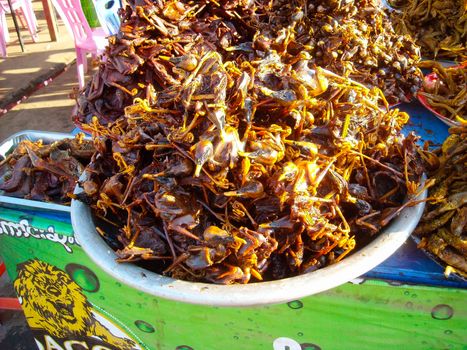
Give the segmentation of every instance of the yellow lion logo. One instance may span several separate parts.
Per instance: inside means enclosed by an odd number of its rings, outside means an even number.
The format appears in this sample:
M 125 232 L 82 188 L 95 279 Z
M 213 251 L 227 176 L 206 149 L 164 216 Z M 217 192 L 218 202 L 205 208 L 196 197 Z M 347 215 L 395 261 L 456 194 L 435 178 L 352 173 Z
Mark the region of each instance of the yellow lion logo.
M 47 263 L 37 260 L 30 260 L 18 266 L 18 276 L 14 283 L 14 287 L 20 301 L 29 324 L 33 328 L 41 329 L 58 338 L 65 338 L 81 336 L 93 337 L 97 336 L 105 342 L 119 349 L 125 350 L 135 349 L 136 344 L 132 340 L 120 338 L 115 336 L 92 315 L 92 307 L 83 293 L 81 287 L 73 281 L 67 273 Z

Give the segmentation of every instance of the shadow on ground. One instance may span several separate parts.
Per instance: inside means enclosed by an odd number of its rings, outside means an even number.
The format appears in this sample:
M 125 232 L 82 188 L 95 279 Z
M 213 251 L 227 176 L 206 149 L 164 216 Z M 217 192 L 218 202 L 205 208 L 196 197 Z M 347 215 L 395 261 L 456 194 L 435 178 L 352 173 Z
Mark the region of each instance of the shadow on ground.
M 37 349 L 37 347 L 32 334 L 26 324 L 26 320 L 22 311 L 4 311 L 0 310 L 0 349 L 5 350 L 32 350 Z M 5 297 L 15 297 L 13 289 L 5 272 L 0 278 L 0 296 Z

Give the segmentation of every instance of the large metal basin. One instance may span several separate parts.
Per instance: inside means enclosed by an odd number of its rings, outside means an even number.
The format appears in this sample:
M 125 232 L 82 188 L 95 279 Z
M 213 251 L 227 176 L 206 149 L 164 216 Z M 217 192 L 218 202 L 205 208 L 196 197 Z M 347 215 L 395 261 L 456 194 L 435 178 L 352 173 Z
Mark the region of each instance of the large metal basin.
M 25 140 L 35 142 L 41 139 L 44 145 L 45 145 L 67 138 L 73 139 L 76 135 L 65 133 L 29 130 L 25 130 L 12 135 L 0 143 L 0 158 L 5 158 L 16 149 L 19 143 Z M 33 210 L 39 212 L 55 212 L 70 213 L 70 207 L 65 205 L 13 197 L 0 190 L 0 207 L 5 207 L 17 209 Z M 3 183 L 5 178 L 5 171 L 0 171 L 0 183 Z
M 415 228 L 421 217 L 424 207 L 424 202 L 412 207 L 405 208 L 378 237 L 366 246 L 355 252 L 338 263 L 303 275 L 275 281 L 255 283 L 244 285 L 219 285 L 203 283 L 196 283 L 177 280 L 154 273 L 130 263 L 116 263 L 117 256 L 96 231 L 90 208 L 81 202 L 73 200 L 71 206 L 71 218 L 75 235 L 79 243 L 92 260 L 106 272 L 118 280 L 137 289 L 155 296 L 188 303 L 218 306 L 251 306 L 280 303 L 286 302 L 328 290 L 358 277 L 380 264 L 395 252 L 406 240 Z M 423 200 L 426 196 L 426 191 L 417 198 Z M 74 193 L 79 193 L 82 189 L 77 187 Z

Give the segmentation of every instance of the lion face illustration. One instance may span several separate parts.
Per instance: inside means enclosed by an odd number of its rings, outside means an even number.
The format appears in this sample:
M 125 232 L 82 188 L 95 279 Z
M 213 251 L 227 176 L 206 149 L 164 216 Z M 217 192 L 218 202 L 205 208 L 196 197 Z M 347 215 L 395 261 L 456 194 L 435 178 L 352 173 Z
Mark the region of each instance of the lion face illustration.
M 67 273 L 50 264 L 34 259 L 18 265 L 18 276 L 14 283 L 14 287 L 19 299 L 29 324 L 33 328 L 42 329 L 53 336 L 60 338 L 83 336 L 96 336 L 119 349 L 135 349 L 135 344 L 130 340 L 117 337 L 95 319 L 92 312 L 92 305 L 88 302 L 79 285 L 71 279 Z
M 35 321 L 40 320 L 41 327 L 53 335 L 61 338 L 65 337 L 70 333 L 80 335 L 84 333 L 87 326 L 91 324 L 92 317 L 91 310 L 91 306 L 81 291 L 81 288 L 71 279 L 67 273 L 51 265 L 37 260 L 33 260 L 19 266 L 18 277 L 14 284 L 16 292 L 22 302 L 22 306 L 27 318 Z

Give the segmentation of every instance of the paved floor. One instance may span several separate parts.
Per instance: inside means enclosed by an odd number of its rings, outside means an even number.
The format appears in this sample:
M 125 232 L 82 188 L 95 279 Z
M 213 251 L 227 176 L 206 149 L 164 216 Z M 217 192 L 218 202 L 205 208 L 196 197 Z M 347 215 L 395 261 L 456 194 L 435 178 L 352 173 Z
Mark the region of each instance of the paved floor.
M 34 93 L 25 101 L 18 105 L 0 118 L 0 140 L 3 140 L 14 133 L 28 129 L 36 130 L 59 131 L 67 132 L 73 129 L 71 118 L 72 109 L 75 104 L 75 100 L 70 97 L 76 84 L 76 69 L 74 64 L 56 78 L 47 86 L 38 90 Z
M 30 93 L 37 83 L 41 83 L 51 75 L 60 71 L 67 65 L 73 62 L 75 55 L 74 44 L 73 40 L 68 34 L 62 21 L 58 20 L 58 27 L 59 33 L 57 42 L 50 41 L 50 37 L 45 20 L 42 7 L 40 0 L 33 0 L 33 6 L 38 22 L 39 37 L 38 42 L 34 43 L 26 29 L 21 29 L 21 35 L 25 44 L 25 52 L 21 52 L 11 16 L 7 14 L 7 20 L 10 37 L 10 41 L 7 45 L 7 58 L 0 58 L 0 109 L 24 96 L 25 94 Z
M 36 347 L 34 339 L 27 326 L 25 317 L 23 313 L 19 311 L 0 311 L 0 349 L 5 350 L 35 350 Z M 5 297 L 14 297 L 14 290 L 5 272 L 0 278 L 0 296 Z
M 62 21 L 58 19 L 59 27 L 59 42 L 51 42 L 42 10 L 42 6 L 40 0 L 33 0 L 34 7 L 40 31 L 38 43 L 33 43 L 27 31 L 23 28 L 22 35 L 25 41 L 26 52 L 22 53 L 14 29 L 10 16 L 7 16 L 11 40 L 7 46 L 8 57 L 0 60 L 0 141 L 16 132 L 27 129 L 68 132 L 73 128 L 70 117 L 75 101 L 70 97 L 76 90 L 78 86 L 76 74 L 76 67 L 73 63 L 76 58 L 73 41 L 67 32 Z M 2 110 L 7 107 L 12 109 L 2 116 Z
M 0 59 L 0 142 L 4 139 L 16 132 L 27 129 L 68 132 L 72 130 L 71 114 L 75 101 L 71 98 L 77 87 L 76 67 L 73 63 L 75 58 L 74 43 L 59 20 L 60 42 L 51 42 L 43 15 L 40 0 L 33 0 L 34 7 L 40 30 L 38 43 L 33 43 L 26 30 L 22 30 L 26 51 L 22 54 L 10 16 L 7 16 L 11 40 L 7 45 L 8 58 Z M 0 350 L 37 350 L 35 343 L 29 330 L 23 313 L 16 311 L 0 311 Z M 0 279 L 0 297 L 14 296 L 13 288 L 5 273 Z

